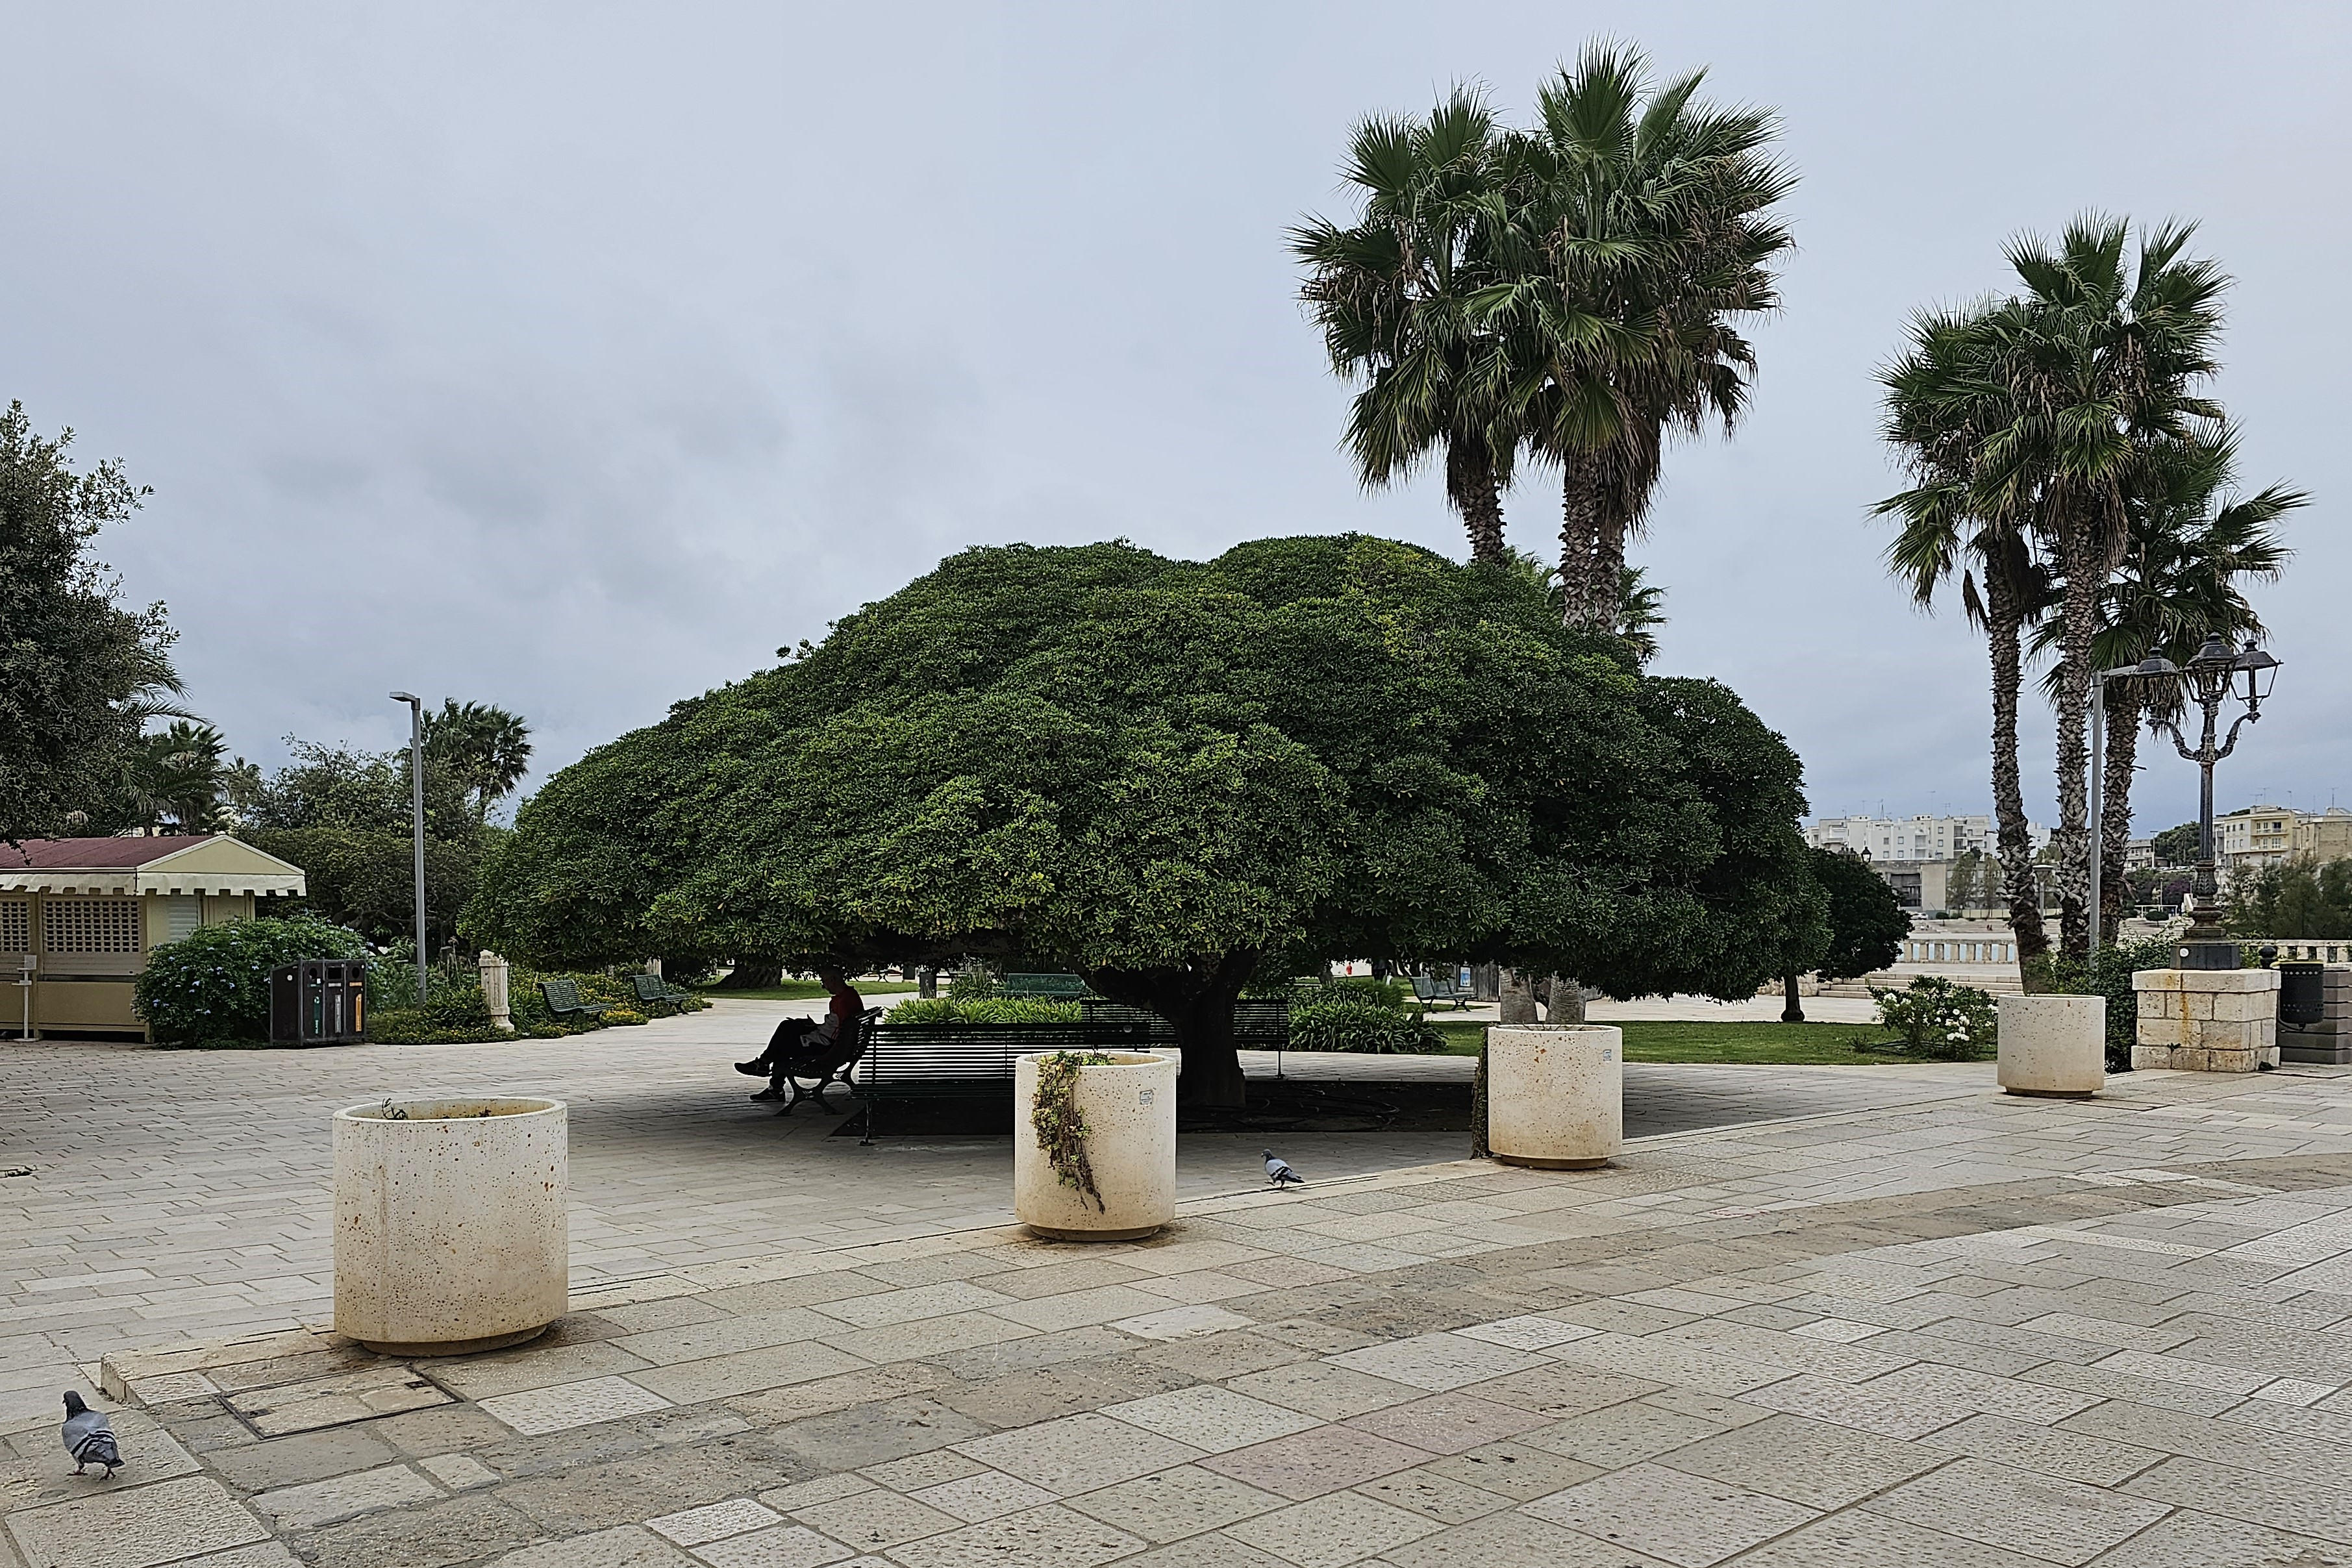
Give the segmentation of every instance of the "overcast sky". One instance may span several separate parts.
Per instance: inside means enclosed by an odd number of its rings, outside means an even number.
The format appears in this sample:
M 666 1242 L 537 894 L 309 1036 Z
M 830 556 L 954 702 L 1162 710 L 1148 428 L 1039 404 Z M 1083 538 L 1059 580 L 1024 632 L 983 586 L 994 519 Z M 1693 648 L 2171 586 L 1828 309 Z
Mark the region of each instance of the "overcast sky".
M 1898 345 L 1907 311 L 2000 287 L 2002 241 L 2094 206 L 2147 220 L 2183 216 L 2237 279 L 2219 394 L 2245 426 L 2245 478 L 2308 487 L 2292 579 L 2259 598 L 2284 669 L 2275 706 L 2223 769 L 2222 802 L 2352 803 L 2352 682 L 2346 681 L 2345 386 L 2352 315 L 2342 308 L 2352 15 L 2340 5 L 1509 4 L 747 5 L 63 6 L 0 2 L 0 159 L 9 209 L 0 256 L 0 393 L 154 488 L 144 512 L 101 541 L 132 599 L 168 601 L 194 701 L 247 756 L 274 762 L 285 735 L 386 747 L 406 737 L 389 689 L 497 701 L 529 716 L 549 768 L 732 677 L 971 543 L 1130 540 L 1189 557 L 1265 534 L 1368 530 L 1465 553 L 1434 480 L 1367 497 L 1334 446 L 1346 404 L 1297 307 L 1283 230 L 1305 211 L 1344 211 L 1335 170 L 1351 120 L 1472 80 L 1522 118 L 1541 78 L 1596 33 L 1634 39 L 1664 68 L 1709 64 L 1715 94 L 1781 108 L 1799 186 L 1783 314 L 1757 330 L 1762 379 L 1740 434 L 1676 449 L 1641 560 L 1666 591 L 1663 670 L 1721 676 L 1799 747 L 1817 812 L 1987 810 L 1984 653 L 1956 612 L 1920 617 L 1884 577 L 1868 506 L 1897 485 L 1875 436 L 1873 368 Z M 2194 772 L 2167 755 L 2140 785 L 2144 829 L 2193 811 Z M 1510 498 L 1511 541 L 1549 550 L 1556 498 L 1540 480 Z M 2033 814 L 2050 818 L 2047 711 L 2028 711 Z

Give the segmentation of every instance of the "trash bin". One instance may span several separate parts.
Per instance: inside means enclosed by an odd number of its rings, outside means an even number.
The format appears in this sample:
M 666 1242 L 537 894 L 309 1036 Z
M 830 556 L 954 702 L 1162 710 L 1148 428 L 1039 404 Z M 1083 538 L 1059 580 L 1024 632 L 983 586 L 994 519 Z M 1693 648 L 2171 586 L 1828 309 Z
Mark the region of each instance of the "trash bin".
M 304 1045 L 358 1042 L 363 1036 L 365 962 L 354 960 L 308 960 L 278 967 L 270 977 L 270 1039 L 273 1043 Z
M 2281 977 L 2278 1019 L 2283 1024 L 2306 1029 L 2322 1021 L 2325 1016 L 2326 966 L 2318 961 L 2281 961 L 2275 966 Z

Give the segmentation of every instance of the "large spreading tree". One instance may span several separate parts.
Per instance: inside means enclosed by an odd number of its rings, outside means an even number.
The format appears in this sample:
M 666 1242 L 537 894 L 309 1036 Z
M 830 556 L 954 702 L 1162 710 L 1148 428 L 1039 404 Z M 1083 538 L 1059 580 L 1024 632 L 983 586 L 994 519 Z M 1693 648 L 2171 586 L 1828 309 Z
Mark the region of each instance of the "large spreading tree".
M 1353 536 L 1255 541 L 1207 564 L 1170 560 L 1127 545 L 973 549 L 842 622 L 803 658 L 696 699 L 557 773 L 518 813 L 514 835 L 488 861 L 468 927 L 484 940 L 543 962 L 767 954 L 796 966 L 945 963 L 966 956 L 1077 970 L 1105 995 L 1160 1011 L 1182 1040 L 1186 1100 L 1232 1105 L 1244 1094 L 1231 1027 L 1234 999 L 1261 966 L 1441 954 L 1576 975 L 1609 992 L 1752 995 L 1822 904 L 1804 865 L 1799 764 L 1785 744 L 1718 684 L 1644 677 L 1615 640 L 1574 633 L 1518 575 L 1458 566 L 1414 547 Z
M 151 716 L 186 716 L 170 705 L 180 685 L 167 656 L 172 636 L 160 604 L 138 612 L 119 603 L 115 582 L 89 552 L 100 529 L 130 517 L 143 495 L 111 461 L 76 473 L 68 459 L 71 432 L 48 439 L 36 434 L 20 403 L 0 411 L 0 841 L 87 831 L 92 809 L 121 795 L 127 761 Z

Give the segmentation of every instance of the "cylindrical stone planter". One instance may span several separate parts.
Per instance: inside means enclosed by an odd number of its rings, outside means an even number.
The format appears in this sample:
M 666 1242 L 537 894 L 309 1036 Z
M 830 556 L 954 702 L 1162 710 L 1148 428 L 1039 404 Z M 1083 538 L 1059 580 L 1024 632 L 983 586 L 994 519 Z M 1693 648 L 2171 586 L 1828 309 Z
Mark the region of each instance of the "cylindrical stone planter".
M 1063 1182 L 1036 1137 L 1032 1120 L 1043 1055 L 1024 1055 L 1015 1061 L 1014 1199 L 1016 1216 L 1031 1231 L 1051 1239 L 1071 1240 L 1121 1240 L 1150 1236 L 1175 1218 L 1176 1061 L 1165 1054 L 1108 1051 L 1109 1062 L 1079 1068 L 1072 1100 L 1087 1130 L 1083 1147 L 1098 1198 Z
M 1997 1082 L 2008 1093 L 2038 1097 L 2088 1098 L 2104 1087 L 2105 1053 L 2105 998 L 2098 996 L 2036 994 L 1998 997 Z
M 1587 1169 L 1604 1166 L 1622 1149 L 1622 1031 L 1610 1025 L 1562 1025 L 1491 1027 L 1487 1032 L 1487 1143 L 1495 1157 L 1507 1164 L 1548 1169 Z
M 455 1098 L 355 1105 L 333 1118 L 335 1184 L 334 1325 L 336 1332 L 383 1354 L 405 1356 L 455 1354 L 496 1348 L 533 1338 L 564 1315 L 568 1305 L 567 1122 L 564 1103 L 539 1098 Z

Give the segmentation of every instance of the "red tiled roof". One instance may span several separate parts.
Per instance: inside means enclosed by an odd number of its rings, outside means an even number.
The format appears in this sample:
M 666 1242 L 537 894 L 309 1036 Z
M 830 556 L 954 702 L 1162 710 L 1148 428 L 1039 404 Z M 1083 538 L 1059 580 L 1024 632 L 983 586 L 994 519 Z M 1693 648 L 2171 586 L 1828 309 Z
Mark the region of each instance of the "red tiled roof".
M 204 835 L 115 837 L 21 841 L 21 849 L 0 841 L 0 869 L 72 870 L 124 869 L 146 864 L 209 840 Z

